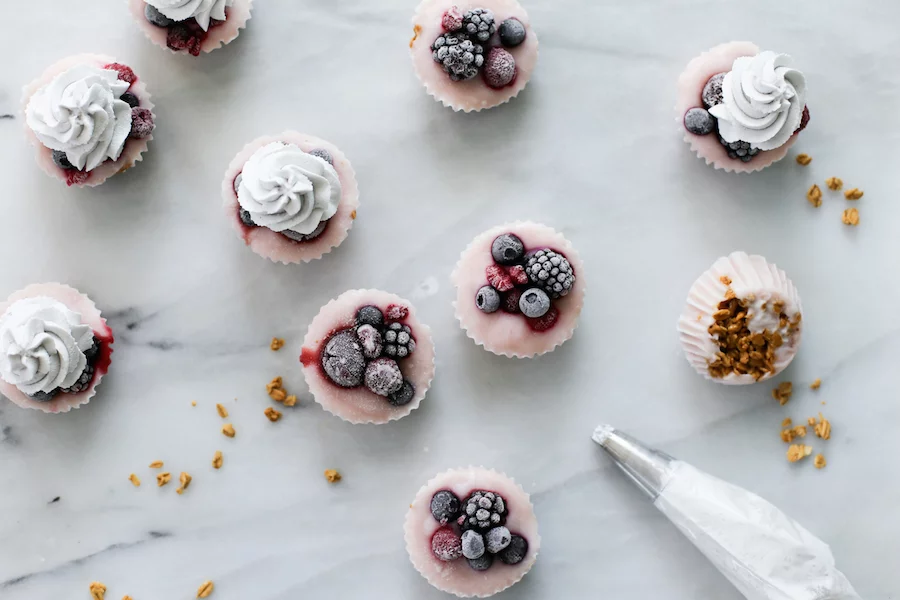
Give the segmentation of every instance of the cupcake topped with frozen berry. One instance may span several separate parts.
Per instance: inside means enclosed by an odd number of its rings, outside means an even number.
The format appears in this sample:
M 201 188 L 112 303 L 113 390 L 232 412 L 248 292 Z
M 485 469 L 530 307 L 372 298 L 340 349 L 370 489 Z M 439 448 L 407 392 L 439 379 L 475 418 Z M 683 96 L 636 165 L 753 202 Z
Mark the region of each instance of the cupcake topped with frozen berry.
M 476 343 L 497 354 L 525 358 L 549 352 L 572 336 L 583 304 L 584 293 L 583 266 L 573 247 L 561 234 L 544 225 L 518 222 L 500 226 L 479 235 L 463 253 L 451 277 L 457 289 L 456 314 L 466 332 Z
M 311 322 L 303 344 L 300 359 L 305 377 L 315 400 L 328 411 L 352 423 L 384 423 L 404 417 L 417 407 L 424 397 L 434 375 L 434 348 L 429 328 L 418 320 L 410 303 L 395 295 L 377 290 L 351 290 L 329 302 Z
M 128 0 L 132 15 L 149 39 L 159 46 L 170 49 L 174 52 L 198 56 L 203 52 L 210 52 L 229 43 L 235 39 L 250 17 L 252 6 L 252 0 Z
M 515 0 L 486 0 L 467 2 L 448 0 L 422 0 L 413 19 L 414 35 L 409 43 L 416 73 L 430 95 L 455 110 L 469 112 L 493 107 L 505 103 L 518 94 L 526 85 L 537 61 L 538 41 L 526 12 Z
M 153 105 L 145 85 L 130 67 L 106 56 L 85 54 L 67 58 L 49 67 L 40 77 L 24 88 L 23 101 L 27 136 L 36 149 L 38 163 L 44 171 L 71 186 L 97 186 L 112 176 L 134 166 L 148 146 L 154 127 Z
M 760 170 L 783 158 L 809 120 L 809 110 L 806 103 L 807 89 L 805 77 L 794 65 L 790 56 L 769 51 L 760 51 L 755 45 L 745 42 L 730 42 L 716 47 L 692 60 L 679 78 L 676 112 L 685 139 L 696 153 L 708 163 L 730 172 L 750 172 Z
M 518 582 L 532 567 L 537 557 L 540 545 L 537 522 L 529 496 L 510 477 L 486 468 L 469 467 L 442 472 L 420 489 L 408 511 L 404 528 L 407 550 L 414 566 L 434 587 L 461 597 L 488 597 L 500 592 Z

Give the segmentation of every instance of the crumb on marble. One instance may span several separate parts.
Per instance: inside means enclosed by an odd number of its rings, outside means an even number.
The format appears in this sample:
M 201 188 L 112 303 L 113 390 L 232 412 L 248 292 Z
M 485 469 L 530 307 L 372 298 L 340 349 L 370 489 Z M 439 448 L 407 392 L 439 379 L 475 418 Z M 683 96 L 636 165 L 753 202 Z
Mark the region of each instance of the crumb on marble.
M 326 479 L 329 483 L 335 483 L 341 481 L 342 477 L 340 473 L 336 470 L 332 469 L 324 470 L 324 475 Z
M 841 190 L 843 186 L 843 182 L 840 178 L 836 177 L 831 177 L 825 180 L 826 186 L 831 190 L 836 191 Z
M 91 596 L 92 600 L 104 600 L 107 589 L 103 583 L 95 581 L 90 584 L 89 589 Z
M 227 410 L 222 404 L 218 403 L 216 405 L 216 409 L 218 413 L 221 418 L 226 418 L 230 415 L 229 414 Z
M 192 401 L 191 404 L 192 407 L 196 407 L 197 405 L 197 401 Z
M 810 204 L 817 208 L 821 206 L 822 202 L 822 194 L 821 190 L 817 184 L 813 184 L 809 189 L 806 194 L 806 198 Z
M 777 387 L 772 390 L 772 397 L 779 402 L 780 405 L 784 406 L 790 400 L 792 393 L 792 382 L 781 382 Z
M 811 390 L 817 390 L 821 387 L 822 381 L 820 378 L 816 378 L 809 386 Z
M 214 590 L 214 584 L 211 580 L 207 580 L 200 585 L 197 592 L 197 598 L 206 598 L 210 596 Z
M 212 466 L 216 469 L 220 469 L 223 464 L 223 453 L 217 450 L 214 455 L 212 462 Z
M 149 464 L 149 468 L 154 469 L 158 469 L 163 467 L 164 466 L 164 462 L 160 460 L 155 460 L 157 461 L 154 461 Z
M 264 413 L 270 422 L 276 422 L 280 420 L 283 414 L 272 407 L 267 407 L 264 411 Z
M 853 201 L 858 200 L 862 198 L 864 194 L 864 192 L 858 188 L 853 188 L 844 192 L 845 199 Z
M 141 483 L 141 481 L 137 475 L 133 473 L 129 476 L 129 480 L 134 486 L 135 487 L 140 487 Z
M 351 220 L 355 220 L 357 217 L 357 211 L 355 210 L 353 210 L 350 215 L 351 219 Z
M 289 395 L 284 399 L 283 404 L 288 407 L 292 407 L 296 405 L 297 401 L 297 399 L 296 395 Z
M 805 166 L 809 165 L 812 161 L 812 157 L 805 153 L 801 153 L 796 156 L 796 162 L 801 165 Z
M 170 482 L 171 478 L 171 473 L 167 472 L 157 474 L 157 481 L 158 487 L 162 487 L 166 485 Z
M 844 211 L 842 215 L 842 221 L 845 225 L 852 226 L 858 226 L 859 222 L 859 214 L 858 209 L 854 208 L 849 208 Z
M 191 483 L 192 479 L 191 475 L 185 472 L 181 472 L 179 479 L 180 487 L 175 491 L 181 496 Z
M 815 456 L 814 461 L 814 465 L 816 469 L 820 469 L 824 468 L 827 464 L 826 460 L 823 454 L 820 453 Z
M 789 416 L 783 420 L 781 425 L 783 428 L 792 426 L 792 420 Z
M 812 426 L 817 437 L 827 440 L 830 439 L 832 428 L 830 421 L 823 416 L 822 413 L 819 413 L 819 420 Z M 816 421 L 813 417 L 812 421 Z
M 792 463 L 797 462 L 809 456 L 812 452 L 812 447 L 810 446 L 799 444 L 792 444 L 787 451 L 787 460 Z
M 129 595 L 125 595 L 122 600 L 133 600 L 133 598 Z
M 281 338 L 273 337 L 270 344 L 270 349 L 273 351 L 277 351 L 281 349 L 285 344 L 285 340 Z
M 221 430 L 224 435 L 230 438 L 235 438 L 236 432 L 232 424 L 228 423 L 223 426 Z

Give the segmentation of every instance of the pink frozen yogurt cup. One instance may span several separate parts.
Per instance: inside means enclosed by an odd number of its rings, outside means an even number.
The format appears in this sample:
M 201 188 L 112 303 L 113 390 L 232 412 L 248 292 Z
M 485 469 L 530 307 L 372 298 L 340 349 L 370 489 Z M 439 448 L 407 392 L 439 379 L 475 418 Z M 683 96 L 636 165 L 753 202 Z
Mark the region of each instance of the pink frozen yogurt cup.
M 428 391 L 435 373 L 435 350 L 430 328 L 419 321 L 414 307 L 406 300 L 394 294 L 374 289 L 362 289 L 345 292 L 324 306 L 310 324 L 303 342 L 300 359 L 307 384 L 316 401 L 328 412 L 354 424 L 382 424 L 405 417 L 418 407 Z M 386 312 L 390 304 L 408 308 L 408 315 L 399 321 L 411 328 L 416 347 L 409 356 L 398 361 L 403 376 L 412 383 L 416 394 L 408 404 L 393 407 L 385 398 L 374 393 L 364 386 L 353 388 L 343 388 L 330 380 L 323 370 L 320 359 L 323 346 L 332 335 L 338 331 L 353 327 L 358 309 L 368 305 L 373 305 Z
M 67 171 L 57 166 L 52 160 L 52 150 L 44 146 L 26 123 L 24 127 L 27 140 L 35 147 L 37 163 L 50 176 L 77 187 L 94 187 L 100 185 L 113 175 L 125 172 L 142 159 L 143 152 L 147 150 L 149 142 L 153 139 L 152 135 L 142 139 L 128 138 L 121 154 L 116 161 L 106 161 L 88 173 L 87 179 L 83 182 L 68 183 L 66 175 Z M 81 54 L 64 59 L 50 66 L 40 77 L 29 84 L 23 89 L 22 111 L 24 123 L 25 110 L 32 97 L 39 89 L 48 84 L 58 75 L 75 66 L 82 64 L 101 67 L 117 62 L 113 57 L 93 54 Z M 142 79 L 138 78 L 131 86 L 128 91 L 134 94 L 139 100 L 139 107 L 153 111 L 154 105 Z M 154 124 L 157 118 L 153 114 Z
M 416 75 L 425 87 L 427 93 L 445 105 L 456 111 L 472 112 L 490 108 L 506 103 L 524 89 L 530 79 L 538 58 L 538 38 L 523 7 L 515 0 L 423 0 L 417 9 L 413 21 L 414 34 L 409 44 Z M 431 45 L 444 31 L 442 25 L 443 14 L 452 6 L 456 6 L 463 12 L 475 8 L 486 8 L 493 11 L 497 28 L 506 19 L 513 17 L 522 22 L 526 30 L 526 38 L 520 45 L 507 49 L 516 61 L 517 75 L 512 84 L 500 89 L 494 89 L 487 85 L 480 75 L 468 81 L 452 81 L 439 64 L 433 60 Z M 490 44 L 500 46 L 497 33 L 485 45 L 485 56 Z
M 404 526 L 404 537 L 408 554 L 414 567 L 435 588 L 463 598 L 485 598 L 505 590 L 521 580 L 534 564 L 539 553 L 541 540 L 538 531 L 538 524 L 529 495 L 511 478 L 494 470 L 471 466 L 447 471 L 434 477 L 419 490 L 407 513 Z M 472 492 L 482 490 L 499 493 L 505 499 L 508 512 L 506 526 L 512 534 L 523 536 L 528 541 L 528 551 L 523 561 L 515 565 L 508 565 L 497 559 L 487 571 L 477 571 L 469 567 L 465 558 L 444 562 L 435 557 L 431 548 L 432 535 L 443 526 L 432 515 L 430 506 L 433 495 L 442 490 L 450 490 L 463 502 Z
M 264 136 L 251 142 L 234 158 L 226 171 L 222 186 L 225 214 L 240 237 L 253 252 L 272 261 L 286 264 L 306 262 L 320 258 L 342 243 L 347 237 L 356 217 L 359 204 L 359 191 L 355 173 L 347 157 L 333 144 L 316 137 L 292 131 L 288 131 L 276 136 Z M 247 227 L 240 218 L 238 198 L 234 188 L 234 182 L 246 163 L 257 150 L 271 143 L 280 142 L 293 144 L 306 152 L 318 148 L 327 150 L 331 155 L 342 187 L 342 195 L 336 214 L 330 219 L 324 232 L 315 239 L 304 242 L 296 242 L 266 227 Z
M 90 386 L 87 390 L 76 394 L 60 393 L 48 402 L 37 402 L 22 392 L 15 386 L 0 379 L 0 393 L 14 403 L 23 408 L 39 410 L 51 414 L 68 412 L 85 404 L 95 395 L 97 387 L 109 368 L 111 362 L 112 346 L 114 339 L 113 333 L 91 299 L 82 294 L 75 289 L 58 283 L 32 284 L 23 289 L 14 293 L 4 302 L 0 304 L 0 315 L 4 314 L 13 303 L 21 299 L 40 297 L 50 297 L 64 304 L 71 310 L 81 315 L 82 323 L 90 326 L 101 345 L 100 353 L 95 363 L 95 374 Z
M 253 0 L 234 0 L 233 5 L 228 8 L 226 22 L 209 28 L 208 35 L 201 44 L 201 51 L 207 53 L 211 52 L 230 43 L 237 38 L 251 16 Z M 147 3 L 143 0 L 128 0 L 129 9 L 134 19 L 149 40 L 155 44 L 175 54 L 189 54 L 183 51 L 176 51 L 167 46 L 167 28 L 156 26 L 147 21 L 144 11 Z

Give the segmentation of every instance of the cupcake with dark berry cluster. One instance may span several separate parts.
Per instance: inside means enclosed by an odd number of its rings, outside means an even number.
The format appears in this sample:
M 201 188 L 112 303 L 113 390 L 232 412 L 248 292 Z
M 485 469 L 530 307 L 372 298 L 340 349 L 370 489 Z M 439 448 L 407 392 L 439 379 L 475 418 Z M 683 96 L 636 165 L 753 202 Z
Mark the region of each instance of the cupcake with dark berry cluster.
M 536 64 L 538 53 L 538 40 L 525 10 L 514 0 L 482 0 L 475 2 L 461 2 L 453 0 L 422 0 L 413 19 L 414 35 L 410 43 L 411 53 L 416 73 L 431 96 L 457 111 L 476 111 L 502 104 L 516 96 L 526 85 Z
M 97 186 L 112 176 L 134 166 L 148 146 L 154 127 L 153 105 L 145 85 L 131 68 L 108 56 L 85 54 L 64 59 L 51 66 L 36 80 L 24 88 L 23 101 L 27 136 L 37 150 L 37 161 L 44 171 L 71 186 Z
M 489 597 L 506 589 L 521 580 L 534 564 L 540 547 L 537 520 L 528 494 L 508 476 L 479 466 L 447 471 L 438 475 L 419 490 L 407 513 L 404 529 L 407 550 L 414 566 L 435 588 L 462 597 Z
M 359 204 L 359 194 L 355 173 L 348 159 L 336 146 L 322 139 L 295 132 L 286 132 L 276 136 L 265 136 L 250 143 L 237 155 L 227 169 L 222 186 L 225 213 L 240 236 L 253 251 L 263 257 L 286 264 L 305 262 L 320 258 L 343 242 L 354 222 Z
M 434 347 L 429 328 L 418 320 L 410 303 L 396 295 L 377 290 L 350 290 L 328 303 L 311 322 L 303 343 L 300 359 L 308 386 L 316 401 L 328 411 L 352 423 L 384 423 L 404 417 L 418 406 L 429 388 L 434 375 Z
M 767 51 L 762 52 L 754 44 L 746 42 L 732 42 L 715 47 L 692 60 L 678 79 L 676 107 L 677 120 L 687 142 L 695 153 L 709 164 L 729 172 L 752 172 L 760 170 L 783 158 L 809 120 L 809 110 L 806 104 L 806 82 L 803 73 L 795 68 L 790 56 Z
M 469 337 L 492 353 L 519 358 L 530 358 L 553 350 L 572 336 L 583 305 L 585 287 L 581 260 L 568 240 L 551 228 L 536 223 L 518 222 L 496 227 L 477 236 L 463 253 L 451 277 L 457 289 L 456 315 Z
M 72 288 L 56 283 L 31 285 L 11 295 L 0 307 L 0 392 L 15 404 L 49 413 L 66 412 L 87 403 L 94 394 L 97 386 L 110 366 L 113 340 L 112 332 L 91 299 Z
M 198 57 L 202 51 L 208 53 L 233 41 L 250 18 L 253 0 L 128 0 L 130 9 L 134 18 L 146 35 L 153 43 L 177 53 L 185 53 Z

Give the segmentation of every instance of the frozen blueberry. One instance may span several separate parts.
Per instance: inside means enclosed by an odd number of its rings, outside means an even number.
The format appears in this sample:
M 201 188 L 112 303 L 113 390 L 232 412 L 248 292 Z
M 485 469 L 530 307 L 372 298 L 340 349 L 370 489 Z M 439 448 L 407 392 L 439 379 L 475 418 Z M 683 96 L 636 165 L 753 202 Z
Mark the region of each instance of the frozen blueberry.
M 154 128 L 153 115 L 149 109 L 138 107 L 132 109 L 132 124 L 130 137 L 138 139 L 143 139 L 150 136 Z
M 494 47 L 488 53 L 484 63 L 483 72 L 483 77 L 486 84 L 491 88 L 498 89 L 511 85 L 515 81 L 517 74 L 517 69 L 514 57 L 506 50 L 500 47 Z
M 497 555 L 502 562 L 509 565 L 514 565 L 523 561 L 528 551 L 528 542 L 522 537 L 518 535 L 512 535 L 508 546 L 497 554 Z
M 474 560 L 480 558 L 485 552 L 485 540 L 483 536 L 475 530 L 468 530 L 462 533 L 461 539 L 462 553 L 465 558 Z
M 488 285 L 485 285 L 478 290 L 475 300 L 476 306 L 482 311 L 486 313 L 492 313 L 499 309 L 500 303 L 500 295 L 494 288 Z
M 436 531 L 432 538 L 432 551 L 436 558 L 442 561 L 449 562 L 462 557 L 461 538 L 450 527 L 442 527 Z
M 254 227 L 256 226 L 252 219 L 250 212 L 240 207 L 239 212 L 240 219 L 243 224 L 249 227 Z
M 403 385 L 403 376 L 396 361 L 389 358 L 379 358 L 369 363 L 365 370 L 365 383 L 368 389 L 377 394 L 386 397 L 400 390 Z
M 140 102 L 137 96 L 130 92 L 124 92 L 120 97 L 120 99 L 128 104 L 133 108 L 139 106 Z
M 175 22 L 161 13 L 158 9 L 148 3 L 145 8 L 145 17 L 150 23 L 159 27 L 168 27 Z
M 512 265 L 521 261 L 525 253 L 524 245 L 521 239 L 513 234 L 509 233 L 498 236 L 492 243 L 491 250 L 493 260 L 498 264 L 503 265 Z
M 707 135 L 716 129 L 716 120 L 705 108 L 695 107 L 690 109 L 685 113 L 683 121 L 686 129 L 691 133 L 697 135 Z
M 489 569 L 492 565 L 494 561 L 494 555 L 488 553 L 484 553 L 480 558 L 476 559 L 467 559 L 469 566 L 473 569 L 477 571 L 485 571 Z
M 328 220 L 324 221 L 321 221 L 317 227 L 309 234 L 304 234 L 291 230 L 284 230 L 280 232 L 283 235 L 296 242 L 304 242 L 312 240 L 320 236 L 327 226 Z
M 368 305 L 359 309 L 356 316 L 356 321 L 358 325 L 367 324 L 379 328 L 384 324 L 384 316 L 381 310 L 374 306 Z
M 48 392 L 39 391 L 28 397 L 37 402 L 47 402 L 51 400 L 58 394 L 61 389 L 57 388 Z
M 357 327 L 357 336 L 362 346 L 364 357 L 371 360 L 378 358 L 381 354 L 383 347 L 382 337 L 381 332 L 372 325 L 365 324 Z
M 505 47 L 514 47 L 519 45 L 525 40 L 526 32 L 524 25 L 517 18 L 509 18 L 502 22 L 499 28 L 499 34 L 501 42 Z
M 723 102 L 723 81 L 726 73 L 722 72 L 712 76 L 706 83 L 702 91 L 701 96 L 703 103 L 706 108 L 710 108 Z
M 511 539 L 510 531 L 506 527 L 500 526 L 489 530 L 485 535 L 487 551 L 495 555 L 510 545 Z
M 318 157 L 326 161 L 328 164 L 333 165 L 334 163 L 332 155 L 326 150 L 321 148 L 317 148 L 308 152 L 308 154 Z
M 338 385 L 350 388 L 360 386 L 363 382 L 366 365 L 361 346 L 353 330 L 344 330 L 334 335 L 327 343 L 323 352 L 321 362 L 326 373 L 331 380 Z
M 68 159 L 66 153 L 60 150 L 56 150 L 52 151 L 52 160 L 56 165 L 62 169 L 74 169 L 74 167 Z
M 434 518 L 443 525 L 455 519 L 459 513 L 460 507 L 460 500 L 456 495 L 447 490 L 440 490 L 432 498 L 430 506 L 431 512 Z
M 389 395 L 388 398 L 389 403 L 395 406 L 402 406 L 411 402 L 415 395 L 415 389 L 412 383 L 405 379 L 401 388 L 397 391 Z
M 537 318 L 541 317 L 549 311 L 551 304 L 548 294 L 539 288 L 530 288 L 521 295 L 519 302 L 519 308 L 524 315 L 529 318 Z

